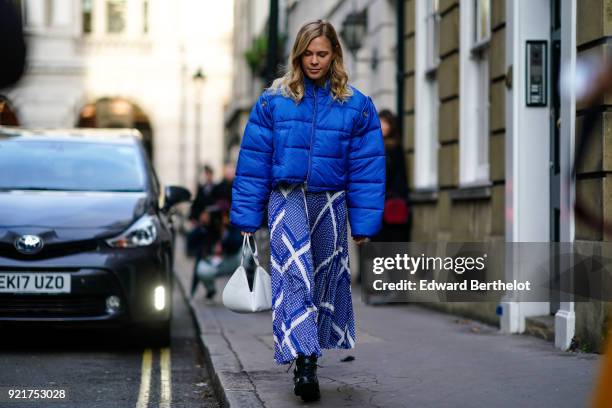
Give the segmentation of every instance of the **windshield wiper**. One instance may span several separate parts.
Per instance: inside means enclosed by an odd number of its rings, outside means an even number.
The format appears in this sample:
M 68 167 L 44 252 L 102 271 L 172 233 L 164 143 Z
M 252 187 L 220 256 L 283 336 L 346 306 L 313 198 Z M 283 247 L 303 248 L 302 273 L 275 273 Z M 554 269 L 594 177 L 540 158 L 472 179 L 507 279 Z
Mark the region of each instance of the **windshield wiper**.
M 46 187 L 37 187 L 31 186 L 29 187 L 0 187 L 0 191 L 18 191 L 22 190 L 27 191 L 64 191 L 65 189 L 52 188 Z

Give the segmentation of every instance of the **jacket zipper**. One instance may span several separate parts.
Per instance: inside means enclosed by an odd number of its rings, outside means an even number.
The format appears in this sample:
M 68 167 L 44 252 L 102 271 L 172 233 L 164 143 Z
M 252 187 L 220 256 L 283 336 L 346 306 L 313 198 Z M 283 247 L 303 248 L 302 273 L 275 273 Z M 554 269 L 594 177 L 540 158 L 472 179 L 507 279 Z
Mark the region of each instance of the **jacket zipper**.
M 310 142 L 309 151 L 307 176 L 305 184 L 305 191 L 307 191 L 310 173 L 311 165 L 312 147 L 314 134 L 315 132 L 316 121 L 317 111 L 317 88 L 315 84 L 314 89 L 314 106 L 313 123 L 312 121 L 313 126 L 312 128 Z

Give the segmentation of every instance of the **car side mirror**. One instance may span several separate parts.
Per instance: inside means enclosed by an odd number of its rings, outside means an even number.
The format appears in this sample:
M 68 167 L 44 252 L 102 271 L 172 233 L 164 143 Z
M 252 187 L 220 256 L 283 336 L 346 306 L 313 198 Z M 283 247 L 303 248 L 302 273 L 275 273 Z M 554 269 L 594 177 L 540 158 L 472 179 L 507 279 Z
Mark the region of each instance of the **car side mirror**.
M 167 186 L 165 189 L 164 210 L 168 210 L 174 206 L 179 203 L 184 202 L 190 201 L 191 197 L 191 193 L 183 187 L 177 186 Z

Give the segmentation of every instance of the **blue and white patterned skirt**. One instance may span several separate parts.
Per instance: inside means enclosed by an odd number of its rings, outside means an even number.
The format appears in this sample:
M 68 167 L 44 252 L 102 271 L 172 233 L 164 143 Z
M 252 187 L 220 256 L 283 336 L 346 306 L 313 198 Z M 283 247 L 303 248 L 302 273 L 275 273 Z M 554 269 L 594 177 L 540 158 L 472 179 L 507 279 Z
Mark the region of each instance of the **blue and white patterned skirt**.
M 355 347 L 355 328 L 351 294 L 351 284 L 347 238 L 347 212 L 345 192 L 306 192 L 303 185 L 294 184 L 277 188 L 271 192 L 268 207 L 268 225 L 270 233 L 271 270 L 273 303 L 272 310 L 275 359 L 278 364 L 286 364 L 296 358 L 298 353 L 321 356 L 321 349 Z

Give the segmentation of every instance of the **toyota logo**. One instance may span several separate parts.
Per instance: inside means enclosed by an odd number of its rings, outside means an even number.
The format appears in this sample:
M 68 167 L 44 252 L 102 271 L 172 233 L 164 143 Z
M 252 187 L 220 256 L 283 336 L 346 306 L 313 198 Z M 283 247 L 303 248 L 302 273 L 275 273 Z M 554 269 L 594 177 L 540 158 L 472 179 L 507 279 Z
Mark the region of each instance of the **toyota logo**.
M 33 235 L 23 235 L 15 241 L 15 248 L 20 252 L 26 254 L 34 254 L 42 250 L 44 244 L 41 238 L 37 236 Z

